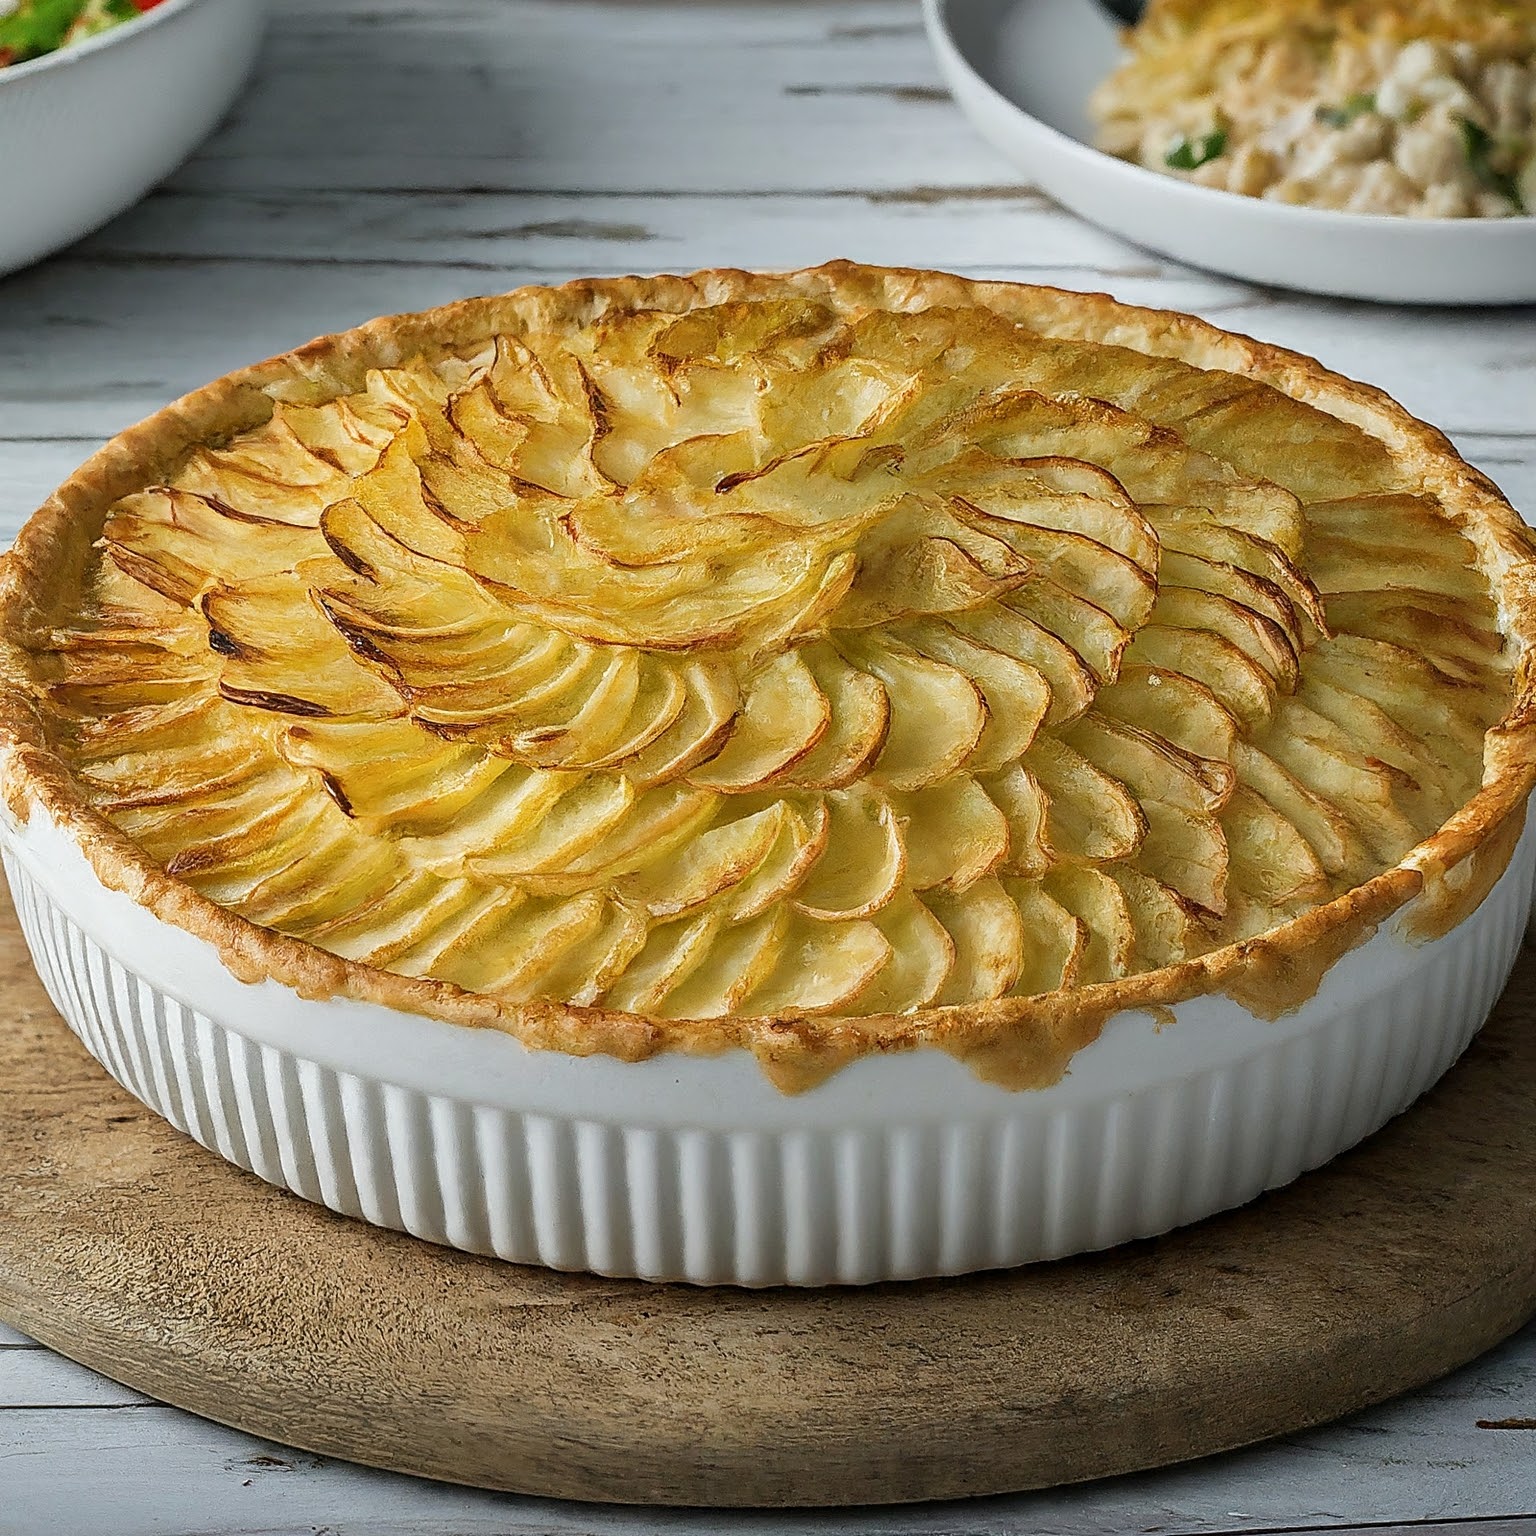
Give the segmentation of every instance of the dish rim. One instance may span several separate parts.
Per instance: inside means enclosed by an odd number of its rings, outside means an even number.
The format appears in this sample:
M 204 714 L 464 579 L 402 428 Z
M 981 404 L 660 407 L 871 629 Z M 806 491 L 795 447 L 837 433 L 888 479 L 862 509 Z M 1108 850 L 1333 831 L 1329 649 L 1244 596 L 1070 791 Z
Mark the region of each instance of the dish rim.
M 39 808 L 82 848 L 98 880 L 214 946 L 240 981 L 275 980 L 309 998 L 348 997 L 458 1023 L 499 1028 L 531 1048 L 641 1060 L 667 1050 L 709 1054 L 744 1047 L 770 1072 L 828 1074 L 863 1054 L 934 1046 L 976 1061 L 1055 1047 L 1063 1064 L 1121 1011 L 1159 1008 L 1220 991 L 1260 1017 L 1273 1017 L 1306 999 L 1334 962 L 1417 896 L 1414 921 L 1425 937 L 1448 930 L 1474 909 L 1508 862 L 1536 776 L 1536 540 L 1492 482 L 1464 462 L 1446 438 L 1376 388 L 1347 379 L 1309 358 L 1175 312 L 1125 305 L 1104 294 L 965 279 L 944 273 L 837 262 L 779 275 L 716 268 L 689 276 L 596 278 L 473 298 L 414 314 L 386 316 L 224 375 L 120 434 L 87 460 L 29 519 L 0 565 L 0 793 L 20 822 Z M 557 305 L 565 318 L 590 316 L 611 305 L 695 306 L 728 298 L 821 297 L 840 303 L 976 303 L 1047 336 L 1077 336 L 1253 378 L 1371 433 L 1473 537 L 1515 655 L 1510 711 L 1486 733 L 1483 785 L 1450 819 L 1382 873 L 1281 926 L 1186 961 L 1108 982 L 1025 998 L 869 1017 L 770 1016 L 675 1021 L 553 1002 L 509 1003 L 441 981 L 410 977 L 349 960 L 241 917 L 169 874 L 87 802 L 63 759 L 49 748 L 42 718 L 27 696 L 29 634 L 76 597 L 90 547 L 112 502 L 169 471 L 194 445 L 260 424 L 279 399 L 326 399 L 352 387 L 366 369 L 479 344 L 534 306 Z
M 999 89 L 977 66 L 950 26 L 949 13 L 960 0 L 921 0 L 931 43 L 943 46 L 971 81 L 1001 107 L 1015 114 L 1051 138 L 1060 154 L 1099 167 L 1106 174 L 1123 175 L 1145 190 L 1189 200 L 1191 206 L 1231 210 L 1234 206 L 1247 205 L 1254 217 L 1282 224 L 1296 217 L 1322 228 L 1328 226 L 1340 233 L 1376 231 L 1393 228 L 1441 232 L 1426 238 L 1444 238 L 1452 231 L 1485 241 L 1530 238 L 1536 231 L 1536 211 L 1496 218 L 1418 218 L 1403 214 L 1357 213 L 1272 201 L 1169 176 L 1111 154 L 1051 124 Z M 1489 231 L 1503 228 L 1506 234 L 1467 234 L 1472 229 Z

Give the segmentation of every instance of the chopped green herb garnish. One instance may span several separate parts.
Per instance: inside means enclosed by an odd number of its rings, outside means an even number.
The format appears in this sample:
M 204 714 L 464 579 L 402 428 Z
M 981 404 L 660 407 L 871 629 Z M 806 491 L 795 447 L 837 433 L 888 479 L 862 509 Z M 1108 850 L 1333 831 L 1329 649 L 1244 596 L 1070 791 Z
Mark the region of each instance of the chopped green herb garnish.
M 1498 148 L 1495 140 L 1481 125 L 1465 117 L 1458 117 L 1457 122 L 1461 133 L 1465 155 L 1474 176 L 1484 188 L 1506 198 L 1521 215 L 1527 212 L 1521 196 L 1516 176 L 1511 172 L 1498 169 L 1493 158 Z
M 1210 133 L 1192 138 L 1182 135 L 1174 141 L 1164 158 L 1165 164 L 1174 169 L 1185 170 L 1194 170 L 1220 157 L 1227 149 L 1228 137 L 1226 130 L 1218 129 Z
M 1335 128 L 1345 128 L 1359 116 L 1376 110 L 1376 98 L 1374 93 L 1354 93 L 1337 106 L 1320 106 L 1315 113 L 1317 120 Z

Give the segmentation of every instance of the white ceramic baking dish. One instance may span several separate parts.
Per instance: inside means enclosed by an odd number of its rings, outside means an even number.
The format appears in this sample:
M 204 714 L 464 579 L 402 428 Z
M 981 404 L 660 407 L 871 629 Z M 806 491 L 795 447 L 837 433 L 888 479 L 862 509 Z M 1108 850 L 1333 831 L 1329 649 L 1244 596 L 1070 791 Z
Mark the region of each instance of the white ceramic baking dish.
M 1536 839 L 1527 829 L 1508 868 L 1474 913 L 1438 940 L 1417 945 L 1401 935 L 1412 904 L 1333 966 L 1310 1002 L 1276 1022 L 1263 1022 L 1222 996 L 1183 1002 L 1160 1022 L 1139 1011 L 1118 1014 L 1053 1087 L 1015 1092 L 986 1084 L 939 1050 L 861 1058 L 806 1094 L 781 1094 L 744 1051 L 707 1057 L 664 1054 L 640 1063 L 529 1050 L 511 1037 L 343 998 L 308 1000 L 276 981 L 239 982 L 211 945 L 100 883 L 76 843 L 37 806 L 3 816 L 4 862 L 29 946 L 53 1001 L 92 1054 L 134 1095 L 204 1145 L 269 1181 L 352 1216 L 474 1252 L 609 1275 L 749 1285 L 851 1283 L 965 1272 L 1062 1256 L 1149 1236 L 1243 1203 L 1333 1158 L 1409 1105 L 1449 1067 L 1482 1024 L 1510 970 L 1529 909 Z

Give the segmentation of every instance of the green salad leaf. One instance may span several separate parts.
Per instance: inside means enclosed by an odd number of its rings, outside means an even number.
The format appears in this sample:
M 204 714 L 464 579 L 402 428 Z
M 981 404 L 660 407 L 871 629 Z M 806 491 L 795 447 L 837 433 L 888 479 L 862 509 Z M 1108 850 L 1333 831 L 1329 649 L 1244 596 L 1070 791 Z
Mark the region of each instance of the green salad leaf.
M 17 9 L 0 18 L 0 63 L 18 63 L 55 51 L 66 44 L 135 17 L 139 12 L 131 0 L 23 0 Z
M 1224 129 L 1217 129 L 1210 133 L 1192 138 L 1181 134 L 1173 143 L 1164 157 L 1165 164 L 1174 169 L 1185 170 L 1194 170 L 1220 157 L 1227 149 L 1228 135 Z

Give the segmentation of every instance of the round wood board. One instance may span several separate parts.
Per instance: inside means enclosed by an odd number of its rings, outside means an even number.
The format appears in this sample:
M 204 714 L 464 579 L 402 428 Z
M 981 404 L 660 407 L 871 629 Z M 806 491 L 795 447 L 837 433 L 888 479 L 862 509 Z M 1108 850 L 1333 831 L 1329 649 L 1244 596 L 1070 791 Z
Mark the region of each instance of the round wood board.
M 7 906 L 0 919 L 0 1317 L 67 1355 L 162 1400 L 277 1441 L 386 1468 L 498 1489 L 606 1501 L 747 1506 L 823 1505 L 927 1499 L 1020 1490 L 1167 1464 L 1316 1424 L 1432 1379 L 1492 1346 L 1536 1311 L 1536 956 L 1525 954 L 1502 1004 L 1473 1049 L 1429 1097 L 1354 1153 L 1237 1213 L 1102 1255 L 959 1280 L 813 1292 L 704 1290 L 563 1275 L 467 1256 L 333 1215 L 223 1163 L 141 1107 L 88 1057 L 45 999 Z

